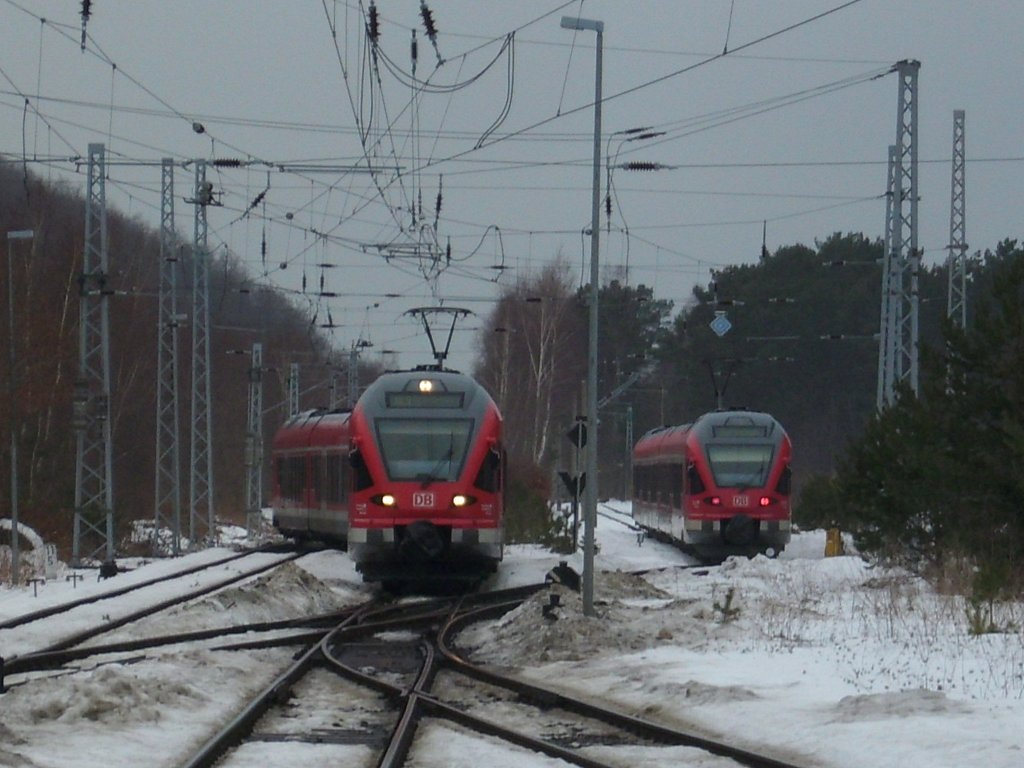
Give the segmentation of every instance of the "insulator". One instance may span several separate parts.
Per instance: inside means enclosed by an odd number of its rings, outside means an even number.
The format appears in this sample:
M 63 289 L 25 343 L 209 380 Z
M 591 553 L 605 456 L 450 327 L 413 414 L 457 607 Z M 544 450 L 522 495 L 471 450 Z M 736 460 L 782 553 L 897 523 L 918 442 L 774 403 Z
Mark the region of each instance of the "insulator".
M 369 8 L 369 15 L 368 32 L 371 42 L 376 45 L 379 40 L 379 19 L 377 7 L 371 0 Z
M 432 41 L 436 39 L 437 32 L 433 18 L 432 13 L 423 0 L 421 0 L 420 9 L 421 16 L 423 21 L 424 27 L 428 36 Z
M 612 210 L 612 206 L 610 194 L 606 194 L 605 199 L 605 209 L 606 215 L 610 221 Z
M 90 17 L 91 13 L 91 0 L 82 0 L 81 7 L 81 15 L 83 22 L 87 22 Z
M 419 57 L 419 49 L 416 44 L 416 32 L 415 28 L 412 32 L 412 60 L 413 66 L 416 66 L 416 61 Z
M 654 171 L 664 167 L 659 163 L 650 161 L 630 161 L 623 164 L 623 169 L 634 171 Z
M 450 265 L 451 261 L 451 243 L 449 238 L 446 247 L 446 263 Z

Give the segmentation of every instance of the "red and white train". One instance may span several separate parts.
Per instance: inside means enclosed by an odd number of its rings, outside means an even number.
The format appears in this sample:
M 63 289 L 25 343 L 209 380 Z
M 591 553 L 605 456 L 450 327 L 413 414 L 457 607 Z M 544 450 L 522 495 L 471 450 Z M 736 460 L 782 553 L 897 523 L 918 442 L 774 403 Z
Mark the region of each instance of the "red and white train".
M 486 390 L 467 375 L 431 368 L 384 374 L 368 387 L 350 413 L 307 412 L 289 420 L 274 438 L 274 523 L 284 534 L 301 538 L 344 540 L 365 581 L 381 581 L 390 585 L 436 579 L 475 580 L 495 570 L 503 555 L 505 461 L 500 412 Z
M 707 412 L 691 424 L 657 428 L 645 434 L 633 448 L 633 517 L 637 524 L 652 533 L 672 539 L 705 559 L 721 559 L 733 554 L 753 555 L 760 552 L 776 557 L 789 542 L 791 533 L 791 441 L 781 424 L 769 414 L 742 410 Z
M 272 446 L 272 495 L 273 523 L 284 535 L 300 540 L 314 539 L 342 544 L 347 542 L 351 485 L 349 412 L 318 409 L 300 413 L 288 419 L 274 436 Z

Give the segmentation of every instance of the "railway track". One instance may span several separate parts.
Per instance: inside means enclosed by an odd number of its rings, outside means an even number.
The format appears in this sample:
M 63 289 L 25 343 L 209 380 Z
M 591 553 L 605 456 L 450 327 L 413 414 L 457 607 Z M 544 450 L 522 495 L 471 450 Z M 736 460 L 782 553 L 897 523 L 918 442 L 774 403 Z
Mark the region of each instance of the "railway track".
M 0 622 L 0 630 L 11 629 L 63 613 L 71 609 L 85 605 L 91 605 L 155 585 L 227 564 L 243 558 L 249 557 L 256 552 L 274 552 L 278 547 L 267 547 L 251 551 L 240 552 L 206 563 L 158 577 L 112 589 L 88 596 L 54 605 L 35 611 L 23 614 Z
M 0 627 L 0 691 L 4 690 L 5 676 L 56 668 L 68 662 L 95 654 L 95 649 L 80 649 L 82 644 L 111 631 L 279 567 L 302 556 L 300 551 L 276 557 L 262 549 L 228 557 L 174 574 L 48 608 L 8 622 Z M 202 583 L 155 602 L 146 596 L 146 589 L 163 588 L 170 582 L 194 576 L 199 572 L 237 564 L 246 557 L 261 560 L 255 567 L 235 569 L 229 577 L 215 579 L 204 579 Z M 141 607 L 118 605 L 119 611 L 106 608 L 105 601 L 130 594 Z M 58 630 L 65 632 L 58 640 L 51 639 Z M 73 631 L 66 631 L 67 626 L 78 627 Z M 131 647 L 131 642 L 119 645 Z
M 497 749 L 517 749 L 589 768 L 634 764 L 638 749 L 650 759 L 661 757 L 674 765 L 681 754 L 714 755 L 728 763 L 756 768 L 795 768 L 793 764 L 646 720 L 473 664 L 455 649 L 456 634 L 471 623 L 493 619 L 517 607 L 545 585 L 479 594 L 456 599 L 362 605 L 306 646 L 293 663 L 182 765 L 188 768 L 250 764 L 274 765 L 280 741 L 343 750 L 361 749 L 359 759 L 346 751 L 325 753 L 324 760 L 366 762 L 366 751 L 373 754 L 378 767 L 397 768 L 411 759 L 418 765 L 430 764 L 429 756 L 416 754 L 418 732 L 442 725 L 487 739 Z M 273 641 L 263 640 L 221 647 L 236 650 L 267 647 Z

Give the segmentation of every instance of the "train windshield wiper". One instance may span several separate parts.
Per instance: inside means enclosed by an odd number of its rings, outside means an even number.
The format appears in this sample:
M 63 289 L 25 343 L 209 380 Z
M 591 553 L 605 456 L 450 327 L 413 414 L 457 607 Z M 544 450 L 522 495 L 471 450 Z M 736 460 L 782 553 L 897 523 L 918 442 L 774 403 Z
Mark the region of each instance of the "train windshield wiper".
M 737 483 L 739 492 L 745 491 L 752 487 L 759 487 L 763 484 L 763 480 L 766 468 L 766 463 L 763 459 L 758 469 L 744 478 L 744 482 Z
M 450 467 L 454 454 L 454 433 L 450 433 L 450 446 L 445 454 L 441 456 L 429 472 L 417 474 L 416 479 L 422 483 L 421 487 L 425 489 L 433 482 L 447 480 L 450 473 Z M 442 476 L 437 476 L 446 461 L 449 465 L 449 473 Z

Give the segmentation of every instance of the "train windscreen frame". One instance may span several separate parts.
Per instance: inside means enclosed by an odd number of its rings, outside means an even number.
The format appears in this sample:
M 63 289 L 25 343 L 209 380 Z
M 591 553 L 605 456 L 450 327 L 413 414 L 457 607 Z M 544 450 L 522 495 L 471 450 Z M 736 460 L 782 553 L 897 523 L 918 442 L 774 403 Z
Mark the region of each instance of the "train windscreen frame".
M 391 481 L 450 482 L 458 479 L 467 456 L 475 421 L 471 418 L 378 418 L 376 422 L 377 438 L 385 468 Z

